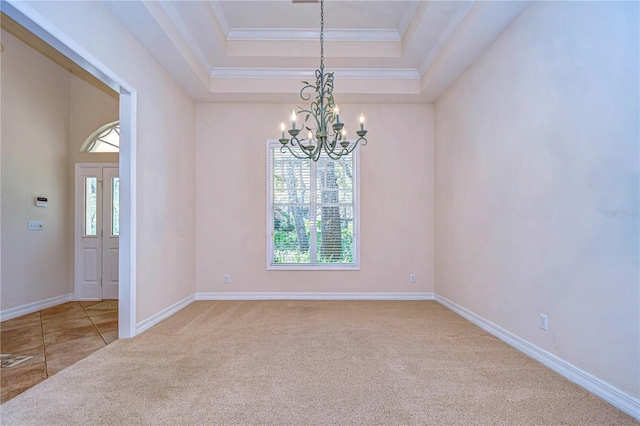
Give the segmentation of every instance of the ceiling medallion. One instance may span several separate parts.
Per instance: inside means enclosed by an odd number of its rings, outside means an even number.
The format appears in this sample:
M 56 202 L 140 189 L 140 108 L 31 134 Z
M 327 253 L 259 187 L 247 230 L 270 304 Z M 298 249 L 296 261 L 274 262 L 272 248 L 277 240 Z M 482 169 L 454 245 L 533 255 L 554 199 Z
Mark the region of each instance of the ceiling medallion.
M 282 143 L 281 150 L 284 154 L 287 150 L 297 158 L 317 161 L 324 151 L 331 159 L 336 160 L 343 156 L 351 153 L 359 144 L 364 146 L 368 143 L 365 137 L 368 131 L 364 129 L 364 115 L 360 114 L 360 129 L 356 132 L 358 139 L 354 142 L 348 141 L 344 124 L 340 122 L 338 107 L 335 103 L 333 95 L 334 83 L 334 72 L 324 74 L 324 0 L 320 0 L 321 12 L 320 45 L 321 49 L 320 68 L 315 71 L 316 81 L 314 85 L 302 80 L 303 87 L 300 92 L 300 96 L 303 101 L 309 101 L 314 90 L 315 98 L 306 109 L 298 107 L 298 111 L 293 110 L 291 117 L 291 127 L 288 132 L 292 139 L 285 138 L 285 123 L 281 124 L 282 137 L 278 140 Z M 305 116 L 300 130 L 296 126 L 297 115 Z M 298 139 L 301 130 L 307 130 L 306 138 Z

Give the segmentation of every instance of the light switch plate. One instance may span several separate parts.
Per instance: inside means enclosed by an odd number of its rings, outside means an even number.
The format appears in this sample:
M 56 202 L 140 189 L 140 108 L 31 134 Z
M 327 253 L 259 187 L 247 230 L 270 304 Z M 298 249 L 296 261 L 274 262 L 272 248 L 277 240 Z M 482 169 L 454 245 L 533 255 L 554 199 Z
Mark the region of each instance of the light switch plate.
M 44 221 L 38 221 L 30 220 L 28 224 L 28 229 L 31 230 L 44 230 Z

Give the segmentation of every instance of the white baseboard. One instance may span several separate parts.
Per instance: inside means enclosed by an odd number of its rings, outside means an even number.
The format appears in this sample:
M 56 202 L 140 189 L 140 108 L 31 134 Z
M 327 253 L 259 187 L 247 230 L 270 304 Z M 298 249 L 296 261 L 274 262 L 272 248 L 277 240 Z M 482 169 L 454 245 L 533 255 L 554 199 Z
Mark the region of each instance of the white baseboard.
M 281 292 L 201 292 L 190 296 L 168 307 L 154 315 L 142 321 L 136 325 L 136 336 L 177 312 L 196 300 L 434 300 L 434 293 L 430 292 L 406 293 L 399 292 L 397 293 L 390 292 L 374 293 L 348 293 L 344 292 L 330 293 L 321 293 L 301 292 L 297 293 Z
M 374 293 L 352 292 L 201 292 L 195 294 L 196 300 L 434 300 L 435 294 L 432 292 L 380 292 Z
M 15 318 L 35 312 L 71 301 L 75 300 L 75 296 L 72 292 L 64 295 L 58 296 L 40 301 L 34 302 L 20 306 L 0 311 L 0 321 L 3 321 Z
M 136 325 L 136 335 L 138 335 L 165 319 L 182 309 L 191 303 L 196 300 L 195 295 L 191 295 L 159 312 L 144 320 L 137 324 Z
M 503 329 L 495 324 L 441 296 L 436 295 L 435 300 L 474 324 L 520 351 L 594 394 L 640 421 L 640 399 L 627 394 L 619 389 L 604 381 L 533 344 Z

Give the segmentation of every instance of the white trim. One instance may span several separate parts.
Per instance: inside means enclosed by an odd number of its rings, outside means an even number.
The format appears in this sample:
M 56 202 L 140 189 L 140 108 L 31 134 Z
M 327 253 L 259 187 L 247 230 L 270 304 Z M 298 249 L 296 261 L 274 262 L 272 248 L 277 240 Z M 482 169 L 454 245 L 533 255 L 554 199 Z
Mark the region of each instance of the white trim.
M 521 338 L 474 313 L 441 296 L 436 295 L 435 301 L 458 314 L 511 346 L 556 372 L 633 417 L 640 420 L 640 399 L 634 397 L 606 382 L 535 345 Z
M 466 16 L 475 2 L 475 0 L 462 2 L 448 23 L 435 44 L 424 59 L 418 70 L 420 77 L 424 75 L 431 65 L 442 51 L 451 38 L 455 31 Z
M 359 261 L 354 263 L 347 263 L 343 264 L 337 263 L 311 263 L 307 264 L 301 263 L 298 264 L 294 263 L 271 263 L 270 259 L 267 259 L 267 263 L 266 270 L 281 271 L 356 271 L 360 271 L 361 269 Z M 356 240 L 356 248 L 360 248 L 359 247 Z M 271 245 L 270 238 L 267 242 Z M 271 247 L 268 252 L 271 253 Z
M 224 34 L 226 39 L 229 33 L 230 29 L 227 21 L 219 1 L 214 0 L 210 0 L 210 1 L 206 3 L 210 6 L 212 12 L 215 17 L 220 28 Z
M 434 300 L 434 292 L 385 292 L 371 293 L 349 292 L 200 292 L 187 297 L 144 320 L 136 325 L 136 334 L 139 334 L 147 330 L 161 321 L 169 317 L 195 301 L 206 300 L 236 300 L 240 301 L 245 300 Z
M 119 261 L 119 338 L 130 338 L 136 336 L 136 310 L 137 232 L 137 141 L 136 137 L 137 119 L 137 92 L 120 94 L 120 131 L 121 145 L 119 157 L 120 165 L 120 238 Z
M 315 78 L 315 69 L 307 68 L 267 68 L 245 67 L 214 67 L 210 77 L 213 79 L 303 79 Z M 413 68 L 381 69 L 377 68 L 338 68 L 326 70 L 329 72 L 334 72 L 335 78 L 346 79 L 383 80 L 419 80 L 420 76 L 417 69 Z
M 434 292 L 327 292 L 200 292 L 195 294 L 195 300 L 297 300 L 434 300 Z
M 277 29 L 265 28 L 230 28 L 227 34 L 227 41 L 303 41 L 310 40 L 317 41 L 320 37 L 320 30 L 307 28 L 281 28 Z M 353 42 L 400 42 L 401 38 L 397 29 L 339 29 L 324 29 L 324 41 Z
M 162 1 L 159 4 L 167 16 L 197 59 L 202 67 L 209 72 L 212 70 L 212 66 L 200 48 L 189 28 L 181 17 L 175 6 L 172 2 Z
M 95 175 L 100 183 L 102 180 L 102 168 L 119 168 L 119 163 L 75 163 L 74 188 L 74 268 L 74 290 L 76 300 L 93 300 L 82 296 L 82 282 L 81 277 L 83 273 L 81 260 L 82 252 L 82 241 L 83 231 L 85 226 L 84 219 L 85 214 L 84 209 L 84 180 L 79 178 L 86 176 L 81 171 L 88 169 L 100 169 L 99 176 Z M 98 215 L 97 222 L 101 231 L 102 227 L 102 188 L 98 188 L 100 195 L 97 203 Z M 99 251 L 101 256 L 102 251 L 100 246 Z M 103 240 L 99 235 L 95 237 Z
M 266 144 L 266 156 L 267 160 L 266 171 L 267 196 L 266 209 L 266 270 L 299 270 L 338 271 L 360 271 L 360 265 L 360 147 L 356 148 L 352 153 L 353 174 L 355 182 L 353 189 L 353 218 L 354 259 L 353 263 L 307 263 L 293 263 L 289 264 L 283 263 L 274 263 L 273 259 L 274 247 L 273 220 L 272 165 L 273 160 L 271 150 L 277 150 L 283 145 L 276 139 L 267 139 Z M 316 188 L 315 175 L 315 167 L 312 163 L 311 170 L 311 187 Z M 316 199 L 311 196 L 310 212 L 316 208 Z M 311 232 L 310 247 L 314 247 L 316 242 Z M 354 143 L 356 139 L 349 139 L 349 143 Z
M 15 20 L 34 34 L 76 63 L 81 66 L 115 91 L 133 93 L 134 89 L 85 49 L 44 17 L 27 3 L 23 1 L 15 0 L 1 0 L 2 11 L 10 17 Z
M 0 311 L 0 321 L 3 321 L 15 318 L 35 312 L 75 300 L 74 294 L 72 293 L 71 293 L 35 302 L 29 303 L 24 305 Z
M 105 124 L 94 131 L 90 136 L 86 138 L 80 149 L 80 152 L 100 152 L 98 151 L 93 151 L 97 142 L 99 138 L 105 131 L 109 130 L 108 135 L 112 131 L 118 126 L 117 132 L 119 136 L 119 120 L 116 120 Z M 119 144 L 119 138 L 118 136 L 118 146 Z M 110 152 L 120 152 L 118 151 L 112 151 Z
M 405 34 L 413 20 L 416 15 L 416 11 L 420 3 L 419 1 L 412 1 L 408 9 L 405 13 L 398 27 L 398 34 L 400 35 L 401 39 L 404 38 Z
M 187 306 L 196 300 L 196 295 L 191 295 L 153 315 L 150 317 L 142 321 L 136 325 L 136 334 L 140 334 L 147 330 L 158 323 L 174 314 Z

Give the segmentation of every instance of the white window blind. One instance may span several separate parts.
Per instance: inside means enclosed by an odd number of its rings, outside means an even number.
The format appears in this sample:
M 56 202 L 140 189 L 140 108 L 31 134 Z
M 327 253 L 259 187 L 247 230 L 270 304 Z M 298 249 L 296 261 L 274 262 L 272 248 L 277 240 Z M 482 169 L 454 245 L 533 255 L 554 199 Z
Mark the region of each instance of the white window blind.
M 322 157 L 316 162 L 296 158 L 288 152 L 280 152 L 281 144 L 277 141 L 268 141 L 268 151 L 267 244 L 267 269 L 359 269 L 358 169 L 357 158 L 357 151 L 338 160 Z

